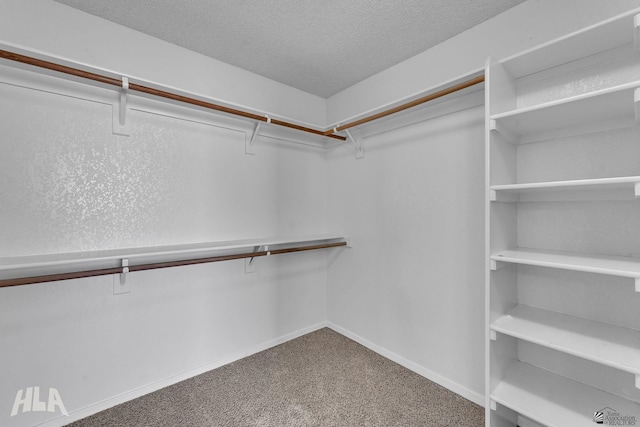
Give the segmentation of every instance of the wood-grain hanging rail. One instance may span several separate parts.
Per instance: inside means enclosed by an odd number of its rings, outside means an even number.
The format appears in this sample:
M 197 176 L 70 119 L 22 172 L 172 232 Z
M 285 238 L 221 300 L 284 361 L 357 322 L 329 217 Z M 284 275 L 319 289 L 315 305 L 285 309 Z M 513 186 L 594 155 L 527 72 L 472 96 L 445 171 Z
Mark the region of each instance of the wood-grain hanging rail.
M 347 242 L 342 241 L 340 242 L 335 242 L 295 247 L 242 253 L 199 258 L 134 265 L 127 266 L 129 272 L 141 271 L 164 268 L 216 262 L 261 257 L 273 255 L 347 246 Z M 108 268 L 78 271 L 54 274 L 0 280 L 0 288 L 50 282 L 58 281 L 123 273 L 123 267 Z
M 328 135 L 376 120 L 411 108 L 456 92 L 481 83 L 485 81 L 484 73 L 481 75 L 451 86 L 431 94 L 429 94 L 420 98 L 383 111 L 328 130 L 323 134 Z
M 58 72 L 99 82 L 105 84 L 122 87 L 122 81 L 119 79 L 67 66 L 4 50 L 0 50 L 0 58 L 6 59 Z M 147 94 L 209 109 L 258 121 L 267 122 L 268 118 L 266 116 L 248 112 L 233 108 L 165 91 L 134 83 L 129 83 L 129 90 L 136 91 Z M 324 136 L 344 141 L 347 137 L 331 134 L 326 134 L 321 130 L 315 129 L 276 119 L 271 119 L 271 123 L 277 125 L 321 136 Z
M 392 108 L 328 130 L 321 130 L 303 126 L 281 120 L 271 118 L 270 122 L 276 125 L 316 135 L 346 141 L 346 137 L 335 133 L 388 116 L 442 97 L 467 88 L 474 85 L 484 82 L 484 74 L 451 86 L 420 98 Z M 122 80 L 115 78 L 75 68 L 4 50 L 0 50 L 0 58 L 18 62 L 46 69 L 91 80 L 105 84 L 122 87 Z M 134 83 L 129 83 L 129 90 L 136 91 L 147 94 L 209 109 L 258 121 L 266 122 L 270 120 L 265 116 L 209 102 Z

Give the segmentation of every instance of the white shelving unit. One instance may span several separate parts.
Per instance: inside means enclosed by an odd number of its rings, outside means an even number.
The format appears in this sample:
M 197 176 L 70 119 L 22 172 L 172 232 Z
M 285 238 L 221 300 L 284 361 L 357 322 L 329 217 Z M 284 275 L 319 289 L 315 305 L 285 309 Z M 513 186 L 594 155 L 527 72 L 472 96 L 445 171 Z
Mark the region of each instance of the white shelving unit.
M 640 245 L 631 233 L 620 232 L 615 239 L 599 242 L 614 231 L 640 228 L 640 158 L 635 150 L 640 143 L 640 59 L 637 36 L 640 25 L 640 10 L 635 10 L 500 62 L 489 59 L 486 71 L 486 344 L 486 426 L 500 427 L 524 425 L 557 426 L 593 426 L 595 412 L 602 411 L 640 423 Z M 631 299 L 638 300 L 637 310 L 627 313 L 616 312 L 615 301 L 627 303 Z M 595 313 L 593 301 L 606 298 L 608 305 Z M 616 76 L 608 80 L 597 77 L 602 69 Z M 598 275 L 597 286 L 587 285 L 596 281 L 582 279 L 591 274 Z M 628 278 L 630 286 L 621 286 L 617 277 Z

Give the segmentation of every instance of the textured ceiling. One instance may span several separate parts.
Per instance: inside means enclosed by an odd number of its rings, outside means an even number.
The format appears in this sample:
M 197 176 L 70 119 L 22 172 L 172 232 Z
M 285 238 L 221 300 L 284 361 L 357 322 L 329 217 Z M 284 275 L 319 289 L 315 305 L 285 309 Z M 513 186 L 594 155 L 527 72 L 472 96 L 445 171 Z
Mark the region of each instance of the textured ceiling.
M 454 36 L 524 1 L 518 0 L 111 0 L 55 0 L 62 3 L 158 38 L 322 97 L 328 97 L 360 81 Z

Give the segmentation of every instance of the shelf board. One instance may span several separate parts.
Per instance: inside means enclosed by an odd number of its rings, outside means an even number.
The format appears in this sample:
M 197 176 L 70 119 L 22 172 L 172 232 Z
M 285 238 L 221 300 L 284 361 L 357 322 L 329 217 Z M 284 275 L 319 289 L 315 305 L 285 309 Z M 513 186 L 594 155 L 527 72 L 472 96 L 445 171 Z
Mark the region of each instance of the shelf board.
M 633 82 L 614 87 L 576 96 L 497 114 L 491 116 L 491 120 L 495 122 L 495 130 L 503 134 L 511 142 L 516 144 L 548 139 L 565 136 L 633 126 L 636 122 L 636 91 L 640 86 L 640 82 Z
M 523 305 L 518 305 L 494 322 L 491 326 L 492 330 L 546 347 L 637 375 L 640 375 L 640 331 L 615 326 L 604 323 L 579 318 Z
M 569 270 L 633 278 L 637 281 L 640 279 L 640 259 L 631 257 L 607 256 L 555 251 L 546 251 L 522 248 L 501 251 L 490 256 L 490 260 L 496 263 L 501 262 L 538 266 Z M 498 265 L 492 265 L 492 269 L 498 268 Z
M 640 404 L 622 398 L 617 396 L 518 361 L 503 380 L 499 383 L 491 394 L 492 400 L 509 408 L 530 419 L 550 427 L 583 426 L 594 426 L 593 417 L 594 412 L 607 408 L 613 408 L 623 416 L 635 416 L 636 420 L 640 420 Z
M 506 70 L 516 79 L 531 74 L 609 50 L 628 45 L 634 45 L 634 16 L 640 13 L 640 9 L 635 9 L 592 26 L 580 30 L 505 59 L 502 62 Z
M 496 185 L 490 186 L 490 196 L 492 201 L 520 201 L 517 199 L 502 197 L 501 199 L 500 195 L 523 195 L 536 193 L 576 191 L 583 192 L 595 192 L 599 191 L 613 195 L 616 192 L 621 193 L 622 198 L 633 199 L 640 196 L 640 176 L 629 176 L 627 177 L 619 177 L 577 180 L 556 181 L 529 183 Z
M 254 251 L 256 247 L 284 248 L 293 246 L 308 245 L 345 240 L 343 236 L 328 234 L 319 234 L 304 236 L 278 237 L 213 242 L 118 249 L 65 253 L 32 255 L 0 258 L 0 280 L 36 276 L 46 274 L 57 274 L 85 270 L 113 268 L 121 266 L 121 259 L 128 259 L 130 265 L 203 258 L 224 254 Z

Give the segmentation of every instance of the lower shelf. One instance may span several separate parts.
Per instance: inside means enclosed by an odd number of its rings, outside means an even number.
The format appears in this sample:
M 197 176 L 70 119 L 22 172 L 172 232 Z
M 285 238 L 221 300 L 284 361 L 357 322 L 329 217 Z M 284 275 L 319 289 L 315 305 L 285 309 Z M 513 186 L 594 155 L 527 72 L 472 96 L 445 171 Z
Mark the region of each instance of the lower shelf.
M 523 305 L 518 305 L 491 325 L 492 330 L 579 357 L 636 375 L 640 375 L 640 331 L 624 328 L 603 323 L 579 318 Z
M 491 394 L 491 400 L 504 406 L 530 419 L 549 427 L 586 426 L 594 425 L 594 413 L 600 411 L 604 412 L 604 416 L 616 417 L 612 413 L 617 413 L 621 417 L 635 417 L 636 424 L 640 425 L 640 404 L 622 398 L 525 363 L 518 362 L 504 379 L 499 383 Z

